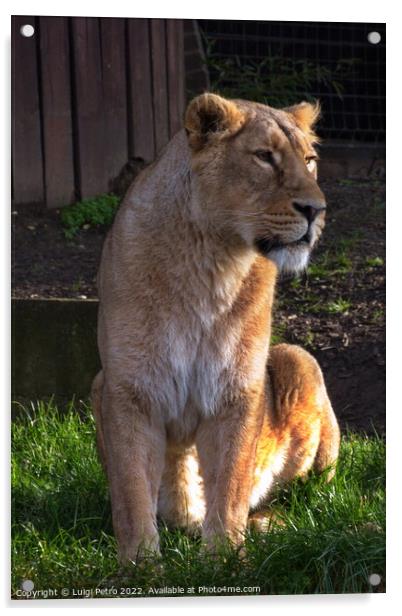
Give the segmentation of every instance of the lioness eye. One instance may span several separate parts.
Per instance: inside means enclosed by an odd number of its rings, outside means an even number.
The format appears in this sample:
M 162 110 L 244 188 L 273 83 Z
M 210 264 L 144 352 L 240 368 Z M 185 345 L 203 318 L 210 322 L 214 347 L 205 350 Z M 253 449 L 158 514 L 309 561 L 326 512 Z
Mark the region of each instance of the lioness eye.
M 271 165 L 275 165 L 275 161 L 272 152 L 268 150 L 262 150 L 255 152 L 255 156 L 264 162 L 269 164 Z

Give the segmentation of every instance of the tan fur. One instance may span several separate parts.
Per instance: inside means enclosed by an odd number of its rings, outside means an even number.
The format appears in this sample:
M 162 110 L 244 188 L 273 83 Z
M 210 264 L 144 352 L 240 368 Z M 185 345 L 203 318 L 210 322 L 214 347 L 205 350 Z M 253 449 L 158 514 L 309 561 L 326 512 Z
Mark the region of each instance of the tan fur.
M 285 109 L 288 113 L 292 114 L 299 128 L 315 142 L 319 141 L 313 129 L 314 126 L 321 114 L 321 109 L 318 101 L 314 104 L 304 102 Z
M 92 394 L 99 446 L 109 480 L 114 526 L 121 562 L 133 561 L 148 550 L 158 551 L 157 513 L 169 523 L 190 526 L 201 524 L 205 542 L 212 546 L 220 535 L 241 542 L 250 508 L 260 507 L 274 482 L 305 473 L 314 463 L 320 470 L 336 460 L 339 438 L 338 429 L 316 361 L 301 349 L 281 345 L 269 351 L 272 303 L 278 268 L 288 272 L 304 268 L 324 225 L 325 201 L 307 161 L 314 155 L 312 126 L 302 124 L 296 107 L 283 111 L 247 101 L 228 101 L 208 92 L 190 103 L 183 130 L 174 137 L 156 162 L 141 173 L 128 192 L 105 243 L 98 280 L 100 299 L 98 341 L 103 371 L 95 378 Z M 306 206 L 317 215 L 310 224 L 304 212 Z

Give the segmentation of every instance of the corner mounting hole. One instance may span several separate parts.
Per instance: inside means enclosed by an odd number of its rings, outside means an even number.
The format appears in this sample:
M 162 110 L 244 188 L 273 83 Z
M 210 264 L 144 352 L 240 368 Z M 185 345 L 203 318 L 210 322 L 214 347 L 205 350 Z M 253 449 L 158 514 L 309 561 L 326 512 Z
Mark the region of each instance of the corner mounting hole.
M 371 32 L 367 35 L 368 42 L 375 45 L 378 44 L 381 40 L 381 36 L 379 32 L 375 31 Z
M 379 585 L 381 581 L 381 576 L 378 574 L 374 573 L 369 576 L 369 581 L 370 585 L 374 586 L 378 586 Z
M 29 24 L 24 24 L 26 25 L 22 25 L 20 29 L 20 32 L 22 36 L 28 38 L 33 36 L 35 32 L 35 30 L 33 26 Z

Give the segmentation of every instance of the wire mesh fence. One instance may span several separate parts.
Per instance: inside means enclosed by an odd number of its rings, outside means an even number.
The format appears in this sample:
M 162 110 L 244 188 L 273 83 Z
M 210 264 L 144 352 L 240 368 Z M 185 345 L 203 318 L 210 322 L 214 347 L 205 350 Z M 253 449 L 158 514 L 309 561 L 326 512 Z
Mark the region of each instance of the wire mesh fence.
M 385 23 L 266 22 L 256 21 L 198 20 L 211 81 L 211 87 L 223 94 L 258 100 L 274 105 L 291 104 L 301 99 L 319 99 L 322 105 L 323 116 L 320 126 L 320 134 L 327 139 L 372 142 L 381 142 L 385 140 Z M 372 32 L 378 32 L 382 39 L 376 44 L 370 43 L 367 36 Z

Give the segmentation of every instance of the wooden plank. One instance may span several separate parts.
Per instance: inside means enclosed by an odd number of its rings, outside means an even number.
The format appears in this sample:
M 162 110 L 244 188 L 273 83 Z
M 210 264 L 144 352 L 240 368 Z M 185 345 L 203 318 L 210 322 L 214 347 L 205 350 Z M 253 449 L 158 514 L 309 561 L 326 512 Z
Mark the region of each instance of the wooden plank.
M 41 139 L 40 110 L 40 103 L 38 82 L 37 47 L 37 25 L 34 17 L 22 16 L 12 16 L 12 162 L 13 184 L 13 197 L 15 203 L 30 203 L 44 201 L 42 148 Z M 20 29 L 24 24 L 29 24 L 36 28 L 35 34 L 29 38 L 21 35 Z
M 128 80 L 129 106 L 128 112 L 129 126 L 129 151 L 130 157 L 142 159 L 147 162 L 153 161 L 155 154 L 154 130 L 152 94 L 151 52 L 150 43 L 150 27 L 148 19 L 127 19 Z
M 40 31 L 40 58 L 42 78 L 43 134 L 45 169 L 45 195 L 47 207 L 51 208 L 63 206 L 74 201 L 75 196 L 71 96 L 68 18 L 62 17 L 39 17 Z
M 167 69 L 165 20 L 159 19 L 151 19 L 151 41 L 152 63 L 153 91 L 154 119 L 154 126 L 156 153 L 159 153 L 169 140 L 169 121 L 168 98 Z
M 185 81 L 184 58 L 184 47 L 183 24 L 183 20 L 168 19 L 166 24 L 167 42 L 167 58 L 168 80 L 169 112 L 169 135 L 171 137 L 182 128 L 183 122 L 185 99 Z
M 104 142 L 104 173 L 109 182 L 119 174 L 122 168 L 128 162 L 127 93 L 126 73 L 125 26 L 124 19 L 116 18 L 100 18 L 101 41 L 103 117 L 102 122 Z
M 76 150 L 79 192 L 82 198 L 90 197 L 108 191 L 108 182 L 104 172 L 104 149 L 102 75 L 100 28 L 99 18 L 79 18 L 72 18 L 72 31 L 74 70 L 74 102 L 76 122 Z

